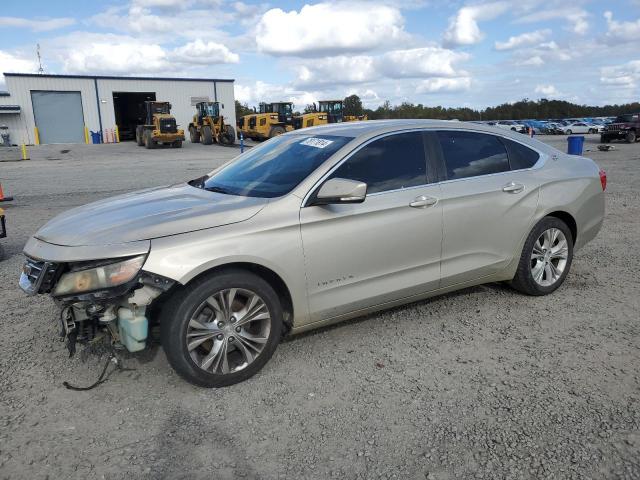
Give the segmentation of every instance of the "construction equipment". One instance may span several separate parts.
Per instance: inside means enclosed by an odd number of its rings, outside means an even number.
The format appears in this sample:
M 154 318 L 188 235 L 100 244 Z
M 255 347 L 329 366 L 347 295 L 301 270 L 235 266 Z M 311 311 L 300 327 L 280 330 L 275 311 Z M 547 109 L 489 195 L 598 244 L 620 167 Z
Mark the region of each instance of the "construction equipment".
M 193 117 L 193 121 L 189 125 L 190 139 L 192 143 L 201 143 L 208 145 L 215 143 L 226 145 L 233 145 L 235 142 L 235 133 L 234 129 L 231 125 L 225 124 L 224 118 L 220 113 L 220 106 L 219 102 L 200 102 L 196 104 L 196 113 Z
M 259 112 L 241 117 L 238 121 L 238 136 L 241 132 L 245 138 L 250 138 L 253 140 L 263 140 L 271 138 L 293 130 L 293 106 L 292 102 L 275 102 L 273 103 L 260 103 Z
M 175 118 L 170 114 L 171 106 L 170 102 L 145 101 L 145 124 L 136 126 L 136 141 L 138 146 L 144 146 L 148 149 L 156 148 L 159 143 L 168 144 L 175 148 L 181 148 L 185 138 L 184 134 L 184 130 L 177 128 L 177 124 Z
M 314 111 L 303 114 L 294 118 L 294 125 L 295 129 L 299 129 L 331 123 L 335 123 L 368 120 L 367 115 L 357 116 L 345 116 L 343 113 L 343 100 L 324 100 L 318 102 L 318 107 L 314 105 Z

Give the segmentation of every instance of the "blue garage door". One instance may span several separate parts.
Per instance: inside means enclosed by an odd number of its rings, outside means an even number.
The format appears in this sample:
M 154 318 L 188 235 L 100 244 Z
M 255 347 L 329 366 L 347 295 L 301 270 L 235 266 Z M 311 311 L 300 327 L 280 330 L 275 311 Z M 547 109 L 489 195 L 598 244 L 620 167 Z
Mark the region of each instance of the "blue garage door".
M 39 133 L 40 143 L 44 144 L 57 143 L 84 143 L 84 122 L 81 96 L 80 92 L 46 91 L 32 91 L 31 96 L 36 126 Z

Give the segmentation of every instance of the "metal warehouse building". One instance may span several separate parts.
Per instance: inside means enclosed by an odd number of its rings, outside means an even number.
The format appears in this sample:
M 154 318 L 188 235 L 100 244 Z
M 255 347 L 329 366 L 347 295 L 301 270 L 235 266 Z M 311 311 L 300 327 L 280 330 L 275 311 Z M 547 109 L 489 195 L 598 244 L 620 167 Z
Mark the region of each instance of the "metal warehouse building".
M 121 140 L 134 139 L 135 125 L 143 122 L 144 100 L 169 101 L 172 105 L 171 111 L 180 127 L 186 130 L 195 110 L 194 104 L 201 101 L 220 101 L 221 112 L 228 124 L 235 125 L 234 80 L 224 79 L 134 77 L 62 75 L 5 73 L 7 92 L 0 92 L 0 125 L 8 126 L 12 144 L 84 143 L 92 139 L 86 132 L 99 132 L 104 141 L 115 141 L 117 131 Z

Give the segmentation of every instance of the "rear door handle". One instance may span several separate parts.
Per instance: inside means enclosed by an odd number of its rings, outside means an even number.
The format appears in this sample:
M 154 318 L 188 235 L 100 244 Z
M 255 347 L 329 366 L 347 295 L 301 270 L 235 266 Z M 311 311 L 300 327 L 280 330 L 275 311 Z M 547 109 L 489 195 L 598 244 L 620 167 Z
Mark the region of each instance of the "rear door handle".
M 503 192 L 516 194 L 521 192 L 524 191 L 525 187 L 523 184 L 512 182 L 509 183 L 502 188 Z
M 438 201 L 437 198 L 425 196 L 424 195 L 415 198 L 412 202 L 408 205 L 413 208 L 424 208 L 436 205 Z

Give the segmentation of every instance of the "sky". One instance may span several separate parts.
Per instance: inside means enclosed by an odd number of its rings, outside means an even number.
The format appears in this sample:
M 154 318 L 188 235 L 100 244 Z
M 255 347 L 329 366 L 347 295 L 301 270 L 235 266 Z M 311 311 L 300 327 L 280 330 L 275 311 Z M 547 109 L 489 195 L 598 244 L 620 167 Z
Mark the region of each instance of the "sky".
M 0 72 L 38 72 L 36 47 L 39 43 L 44 73 L 234 78 L 236 99 L 254 106 L 260 101 L 293 101 L 298 109 L 314 101 L 358 94 L 368 108 L 375 108 L 387 100 L 394 104 L 406 102 L 457 107 L 482 108 L 525 98 L 562 99 L 582 104 L 597 105 L 638 101 L 640 80 L 640 0 L 596 1 L 569 0 L 465 1 L 428 0 L 299 2 L 295 1 L 251 2 L 211 0 L 131 0 L 110 2 L 9 0 L 0 9 Z M 6 85 L 0 73 L 0 91 Z

